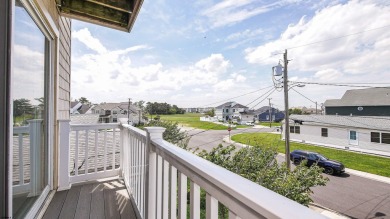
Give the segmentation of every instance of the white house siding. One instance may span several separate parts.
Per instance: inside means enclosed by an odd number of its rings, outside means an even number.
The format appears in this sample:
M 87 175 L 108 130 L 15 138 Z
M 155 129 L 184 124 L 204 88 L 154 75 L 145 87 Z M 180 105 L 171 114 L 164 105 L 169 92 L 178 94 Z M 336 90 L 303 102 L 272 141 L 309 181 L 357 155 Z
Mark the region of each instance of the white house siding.
M 300 134 L 290 133 L 290 139 L 298 141 L 304 141 L 308 143 L 312 143 L 322 145 L 346 147 L 360 149 L 364 149 L 390 152 L 390 144 L 371 143 L 371 132 L 382 132 L 380 131 L 371 130 L 355 128 L 335 127 L 318 126 L 310 125 L 300 125 Z M 349 142 L 349 130 L 355 130 L 358 134 L 358 145 L 351 145 Z M 321 137 L 321 128 L 328 128 L 328 137 Z

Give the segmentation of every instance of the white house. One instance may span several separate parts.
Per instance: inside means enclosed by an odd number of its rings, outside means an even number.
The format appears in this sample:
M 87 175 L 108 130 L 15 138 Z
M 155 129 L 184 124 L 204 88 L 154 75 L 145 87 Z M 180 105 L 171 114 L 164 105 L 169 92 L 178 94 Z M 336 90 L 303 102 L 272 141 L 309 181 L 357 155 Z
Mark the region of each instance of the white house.
M 120 118 L 123 122 L 123 119 L 128 120 L 133 124 L 138 124 L 139 122 L 144 123 L 144 121 L 142 118 L 142 111 L 137 107 L 133 105 L 130 105 L 130 110 L 129 107 L 128 103 L 124 102 L 121 103 L 102 103 L 93 107 L 92 112 L 92 114 L 99 114 L 99 122 L 104 123 L 114 123 L 119 122 Z M 129 109 L 131 114 L 128 114 Z
M 325 115 L 290 115 L 290 139 L 292 140 L 321 145 L 366 152 L 377 153 L 385 152 L 386 153 L 390 152 L 390 117 L 367 117 L 347 116 Z
M 228 121 L 233 119 L 234 117 L 239 118 L 240 114 L 238 114 L 248 110 L 248 107 L 245 106 L 235 102 L 228 102 L 226 103 L 225 103 L 216 107 L 215 110 L 215 116 L 220 120 L 224 122 Z

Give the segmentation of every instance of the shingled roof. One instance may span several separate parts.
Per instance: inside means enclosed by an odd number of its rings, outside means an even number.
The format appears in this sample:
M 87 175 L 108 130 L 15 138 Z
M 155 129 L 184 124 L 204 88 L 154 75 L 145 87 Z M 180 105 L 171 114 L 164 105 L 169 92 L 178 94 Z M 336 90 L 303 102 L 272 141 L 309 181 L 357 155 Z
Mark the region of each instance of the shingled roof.
M 390 106 L 390 86 L 385 88 L 373 88 L 363 89 L 347 90 L 341 99 L 329 99 L 324 102 L 325 107 L 348 106 Z
M 234 102 L 227 102 L 223 104 L 216 107 L 216 109 L 229 108 L 248 108 L 248 107 L 238 103 Z

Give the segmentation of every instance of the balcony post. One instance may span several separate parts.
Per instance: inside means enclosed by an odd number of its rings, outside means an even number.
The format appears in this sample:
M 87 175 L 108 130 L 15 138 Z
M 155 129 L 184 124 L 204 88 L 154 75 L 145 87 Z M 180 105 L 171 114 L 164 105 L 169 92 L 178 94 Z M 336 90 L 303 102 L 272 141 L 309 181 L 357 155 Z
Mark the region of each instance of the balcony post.
M 70 179 L 69 172 L 69 165 L 70 143 L 70 120 L 59 120 L 59 131 L 58 129 L 59 137 L 59 142 L 58 169 L 58 187 L 57 191 L 67 190 L 71 188 L 70 182 L 69 177 Z
M 147 138 L 146 139 L 146 153 L 150 155 L 146 157 L 145 186 L 146 190 L 145 195 L 146 200 L 145 201 L 146 206 L 145 211 L 145 218 L 156 219 L 156 209 L 157 188 L 156 190 L 157 182 L 157 166 L 156 168 L 157 160 L 157 155 L 154 147 L 153 147 L 151 142 L 154 140 L 163 140 L 163 133 L 165 130 L 165 128 L 159 127 L 146 127 Z
M 41 168 L 43 163 L 42 156 L 44 151 L 42 141 L 42 119 L 36 119 L 32 120 L 28 120 L 29 125 L 30 147 L 30 183 L 31 189 L 28 197 L 32 197 L 40 195 L 40 190 L 42 182 L 41 181 L 42 178 L 41 173 Z M 23 157 L 19 158 L 23 160 Z

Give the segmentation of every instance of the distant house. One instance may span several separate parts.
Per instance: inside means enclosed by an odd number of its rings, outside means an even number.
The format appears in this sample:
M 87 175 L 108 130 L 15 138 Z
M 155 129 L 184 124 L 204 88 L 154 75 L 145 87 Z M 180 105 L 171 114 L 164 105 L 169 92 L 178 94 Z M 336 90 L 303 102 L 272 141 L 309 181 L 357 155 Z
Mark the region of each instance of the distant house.
M 104 123 L 115 123 L 120 121 L 118 120 L 123 120 L 127 121 L 128 119 L 131 124 L 145 123 L 142 117 L 142 111 L 137 107 L 133 105 L 130 105 L 130 109 L 129 111 L 129 106 L 127 102 L 123 102 L 121 103 L 102 103 L 93 107 L 92 112 L 94 114 L 99 114 L 99 122 Z
M 240 112 L 239 113 L 239 122 L 240 124 L 244 124 L 248 122 L 255 122 L 256 115 L 254 111 L 252 110 L 246 110 L 248 111 Z
M 325 110 L 325 115 L 342 115 L 365 116 L 390 116 L 390 87 L 388 88 L 371 88 L 365 89 L 347 90 L 341 99 L 334 99 L 326 100 L 324 104 Z
M 71 104 L 70 109 L 70 115 L 85 114 L 87 114 L 91 113 L 92 106 L 91 108 L 91 106 L 87 104 L 83 104 L 77 101 L 73 101 L 69 104 Z
M 270 120 L 273 121 L 278 122 L 284 119 L 285 116 L 284 112 L 282 112 L 275 108 L 267 106 L 263 106 L 255 111 L 254 113 L 256 116 L 256 120 L 258 120 L 260 122 L 269 122 Z M 271 111 L 271 119 L 270 116 L 270 109 Z
M 390 152 L 390 117 L 370 117 L 366 116 L 362 117 L 354 116 L 318 115 L 290 115 L 290 138 L 293 140 L 339 148 L 345 148 L 358 151 L 367 151 Z
M 215 110 L 215 116 L 216 116 L 218 120 L 225 122 L 233 119 L 233 117 L 239 117 L 239 113 L 247 111 L 249 108 L 245 106 L 235 102 L 229 102 L 225 103 L 216 107 Z

